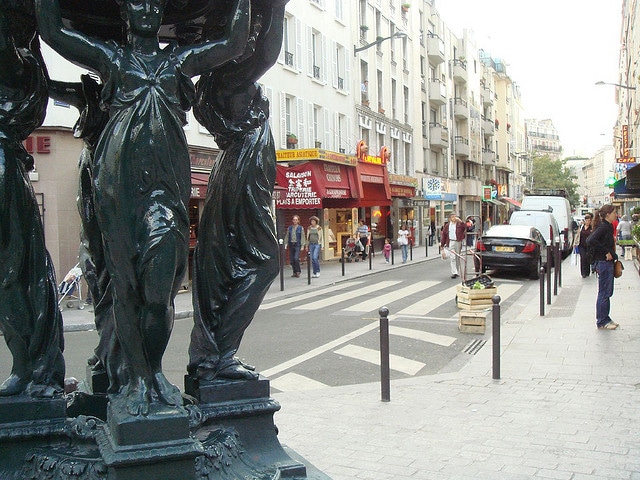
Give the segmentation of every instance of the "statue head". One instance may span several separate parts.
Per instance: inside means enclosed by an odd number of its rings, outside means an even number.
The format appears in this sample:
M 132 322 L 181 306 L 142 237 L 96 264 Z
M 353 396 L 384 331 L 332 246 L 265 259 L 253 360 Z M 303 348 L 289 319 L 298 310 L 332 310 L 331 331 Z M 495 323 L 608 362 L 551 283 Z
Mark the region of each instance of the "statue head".
M 157 36 L 161 25 L 167 0 L 116 0 L 120 7 L 122 17 L 126 24 L 129 31 L 140 36 Z

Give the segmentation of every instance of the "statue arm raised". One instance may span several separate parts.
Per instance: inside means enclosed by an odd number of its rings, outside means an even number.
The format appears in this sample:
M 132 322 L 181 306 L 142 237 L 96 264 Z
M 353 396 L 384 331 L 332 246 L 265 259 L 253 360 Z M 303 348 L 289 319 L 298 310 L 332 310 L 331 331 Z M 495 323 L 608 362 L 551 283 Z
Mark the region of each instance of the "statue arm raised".
M 42 39 L 61 55 L 72 62 L 81 66 L 89 68 L 103 75 L 107 73 L 112 51 L 108 44 L 97 39 L 92 38 L 74 30 L 64 27 L 60 9 L 59 0 L 35 0 L 35 9 L 39 32 Z
M 189 76 L 195 76 L 206 72 L 243 54 L 248 39 L 250 24 L 250 0 L 237 0 L 236 8 L 229 22 L 223 39 L 218 41 L 211 41 L 181 49 L 178 54 L 182 61 L 182 71 Z

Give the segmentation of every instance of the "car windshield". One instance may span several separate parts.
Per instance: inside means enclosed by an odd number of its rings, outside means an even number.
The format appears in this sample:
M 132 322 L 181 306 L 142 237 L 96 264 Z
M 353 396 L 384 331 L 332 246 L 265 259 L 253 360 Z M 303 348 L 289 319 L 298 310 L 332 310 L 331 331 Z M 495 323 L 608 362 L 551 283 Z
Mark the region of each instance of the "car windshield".
M 497 225 L 490 228 L 485 232 L 483 236 L 487 237 L 520 238 L 526 239 L 531 238 L 531 227 L 522 225 Z

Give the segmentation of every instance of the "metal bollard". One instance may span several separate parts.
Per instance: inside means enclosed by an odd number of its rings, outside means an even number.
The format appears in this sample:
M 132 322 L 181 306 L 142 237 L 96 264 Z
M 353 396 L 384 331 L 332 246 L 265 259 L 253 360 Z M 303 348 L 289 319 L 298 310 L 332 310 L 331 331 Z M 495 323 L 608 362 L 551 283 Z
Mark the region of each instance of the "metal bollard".
M 428 236 L 426 236 L 425 239 L 425 258 L 428 258 Z
M 544 289 L 545 277 L 545 268 L 544 266 L 540 268 L 540 273 L 539 277 L 540 287 L 539 298 L 540 296 L 540 316 L 544 316 L 545 314 L 545 305 L 544 301 L 545 295 Z
M 553 256 L 553 246 L 547 246 L 547 267 L 548 265 L 546 283 L 547 281 L 547 304 L 550 305 L 551 303 L 551 261 L 554 257 Z
M 395 251 L 394 246 L 392 241 L 391 244 L 392 245 L 391 252 L 391 265 L 394 265 L 394 249 Z
M 500 379 L 500 329 L 501 325 L 500 310 L 500 304 L 501 297 L 495 294 L 492 298 L 493 305 L 492 308 L 492 325 L 493 347 L 493 379 Z
M 554 292 L 554 296 L 557 296 L 558 292 L 558 280 L 560 267 L 559 264 L 559 247 L 557 244 L 554 248 L 554 286 L 553 290 Z
M 558 255 L 558 285 L 561 289 L 562 285 L 562 253 L 560 249 L 559 248 Z
M 369 253 L 368 257 L 369 261 L 369 270 L 372 270 L 372 260 L 374 252 L 372 242 L 371 244 L 372 238 L 369 245 Z
M 411 262 L 413 259 L 413 251 L 412 253 L 413 242 L 411 239 L 409 243 L 410 258 Z
M 381 383 L 381 401 L 386 402 L 390 402 L 390 379 L 389 348 L 389 322 L 388 318 L 389 310 L 385 305 L 379 309 L 380 323 L 380 333 Z
M 342 272 L 342 276 L 345 276 L 345 250 L 346 249 L 342 248 L 341 256 Z
M 307 269 L 308 285 L 312 284 L 311 283 L 311 252 L 309 251 L 307 251 Z
M 283 291 L 284 289 L 284 258 L 285 252 L 283 239 L 279 239 L 279 262 L 280 284 L 280 290 Z

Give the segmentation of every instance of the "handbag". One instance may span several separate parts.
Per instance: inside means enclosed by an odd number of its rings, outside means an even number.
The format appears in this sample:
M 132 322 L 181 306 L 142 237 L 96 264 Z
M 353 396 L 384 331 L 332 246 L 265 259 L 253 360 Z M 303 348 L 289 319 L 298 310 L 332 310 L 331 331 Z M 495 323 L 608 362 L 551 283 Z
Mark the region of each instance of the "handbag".
M 624 269 L 624 267 L 621 261 L 617 259 L 614 263 L 614 277 L 617 278 L 621 277 Z

